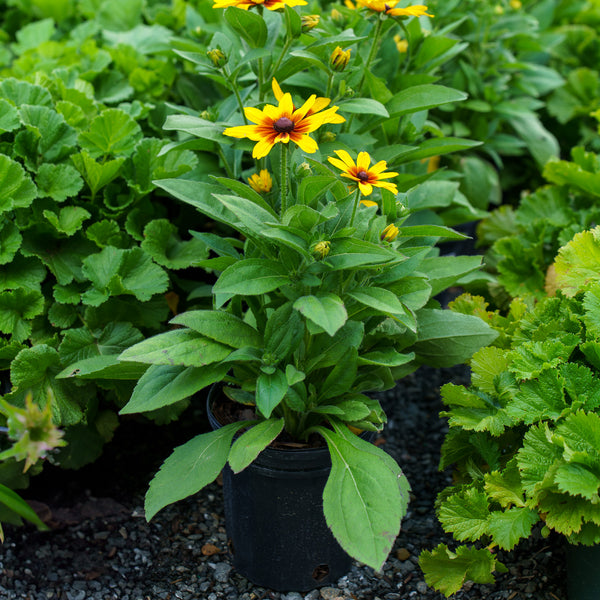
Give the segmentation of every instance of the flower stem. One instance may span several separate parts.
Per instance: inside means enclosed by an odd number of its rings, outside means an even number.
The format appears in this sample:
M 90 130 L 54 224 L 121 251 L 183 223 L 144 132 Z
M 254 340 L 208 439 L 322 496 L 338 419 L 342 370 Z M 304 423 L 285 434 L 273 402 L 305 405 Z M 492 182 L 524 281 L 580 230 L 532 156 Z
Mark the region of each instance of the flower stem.
M 262 57 L 258 59 L 258 74 L 259 102 L 263 102 L 264 94 L 263 88 L 264 84 L 264 66 L 263 59 Z
M 285 42 L 277 61 L 274 66 L 271 70 L 270 78 L 274 77 L 284 57 L 291 45 L 293 41 L 292 36 L 288 34 L 288 36 Z
M 407 42 L 407 48 L 404 65 L 403 64 L 402 72 L 405 73 L 407 72 L 411 59 L 411 49 L 410 38 L 408 30 L 406 26 L 402 20 L 400 22 L 400 26 L 404 32 L 405 38 Z
M 325 96 L 326 98 L 330 98 L 332 89 L 333 80 L 334 76 L 334 72 L 330 71 L 328 79 L 327 87 Z
M 281 148 L 281 179 L 280 183 L 281 201 L 281 206 L 280 215 L 282 218 L 287 209 L 287 198 L 288 176 L 288 146 L 287 144 Z
M 353 225 L 353 224 L 358 204 L 359 204 L 360 194 L 360 190 L 357 185 L 356 197 L 355 195 L 355 197 L 352 215 L 351 214 L 350 227 L 354 226 Z
M 370 51 L 366 62 L 363 68 L 363 72 L 357 91 L 358 96 L 361 95 L 365 80 L 367 71 L 369 70 L 372 62 L 375 56 L 377 49 L 383 21 L 380 17 L 377 21 Z
M 225 170 L 227 174 L 230 179 L 236 179 L 236 178 L 226 158 L 222 148 L 220 145 L 217 145 L 218 153 L 224 165 Z
M 243 103 L 235 80 L 231 78 L 231 75 L 226 68 L 223 68 L 223 73 L 230 84 L 234 92 L 239 107 L 244 120 L 245 125 L 248 125 L 248 121 L 245 114 L 244 109 Z

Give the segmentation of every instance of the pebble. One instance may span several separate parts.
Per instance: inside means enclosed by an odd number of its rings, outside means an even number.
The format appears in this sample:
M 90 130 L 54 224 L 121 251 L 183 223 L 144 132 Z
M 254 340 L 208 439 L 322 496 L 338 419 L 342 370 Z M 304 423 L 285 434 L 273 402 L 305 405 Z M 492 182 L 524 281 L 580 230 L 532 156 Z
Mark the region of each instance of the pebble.
M 342 591 L 336 588 L 332 587 L 323 587 L 320 591 L 321 598 L 325 600 L 335 600 L 344 594 Z
M 232 569 L 231 565 L 227 563 L 217 563 L 214 567 L 214 577 L 218 582 L 225 583 L 229 580 L 229 576 Z

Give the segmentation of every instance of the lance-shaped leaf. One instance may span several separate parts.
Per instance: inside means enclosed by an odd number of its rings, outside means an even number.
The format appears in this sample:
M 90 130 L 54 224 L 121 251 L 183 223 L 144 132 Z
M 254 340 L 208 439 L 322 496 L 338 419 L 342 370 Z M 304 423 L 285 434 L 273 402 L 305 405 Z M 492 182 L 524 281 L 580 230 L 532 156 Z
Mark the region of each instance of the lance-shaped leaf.
M 395 294 L 387 289 L 373 286 L 369 287 L 360 288 L 347 292 L 349 296 L 360 303 L 395 319 L 407 327 L 415 333 L 417 325 L 413 314 L 404 307 Z
M 214 480 L 225 466 L 233 437 L 238 430 L 247 426 L 247 422 L 243 421 L 227 425 L 213 432 L 201 434 L 176 449 L 166 460 L 151 482 L 145 498 L 145 511 L 147 520 L 151 519 L 159 510 L 172 503 L 196 493 Z
M 268 37 L 268 33 L 267 26 L 264 19 L 258 14 L 232 6 L 226 9 L 224 15 L 225 19 L 234 30 L 238 34 L 253 48 L 259 48 L 264 46 Z
M 204 367 L 190 367 L 163 365 L 151 365 L 141 377 L 135 387 L 130 400 L 119 414 L 126 414 L 150 411 L 170 405 L 189 397 L 206 387 L 216 382 L 221 381 L 229 369 L 228 365 L 215 364 Z
M 152 364 L 176 366 L 194 366 L 199 367 L 221 361 L 231 352 L 231 348 L 205 337 L 191 329 L 176 329 L 149 338 L 125 350 L 120 356 L 120 360 L 126 360 Z
M 404 512 L 398 481 L 398 474 L 388 466 L 385 460 L 374 460 L 373 449 L 364 450 L 359 442 L 352 444 L 339 435 L 324 428 L 318 429 L 327 442 L 331 455 L 332 469 L 323 493 L 323 508 L 326 521 L 337 541 L 349 555 L 377 570 L 381 569 L 400 530 L 400 522 Z
M 289 274 L 287 269 L 278 261 L 257 258 L 238 261 L 225 269 L 213 287 L 213 294 L 220 294 L 258 295 L 269 292 L 289 283 Z
M 286 375 L 280 369 L 276 369 L 273 373 L 261 373 L 258 378 L 256 384 L 256 405 L 261 414 L 268 419 L 271 415 L 273 411 L 282 401 L 288 389 L 288 385 Z
M 236 348 L 242 348 L 247 346 L 258 348 L 262 347 L 262 339 L 258 331 L 235 315 L 223 311 L 203 310 L 195 310 L 182 313 L 171 319 L 170 323 L 185 326 L 203 335 L 223 344 Z
M 260 453 L 280 434 L 283 429 L 284 423 L 284 418 L 277 419 L 274 418 L 261 422 L 242 434 L 232 445 L 228 460 L 230 466 L 234 473 L 238 473 L 244 469 L 255 460 Z
M 148 368 L 148 365 L 129 362 L 120 362 L 117 354 L 109 354 L 105 355 L 98 355 L 83 359 L 71 364 L 56 375 L 57 379 L 76 377 L 82 379 L 105 379 L 128 380 L 138 380 Z
M 293 308 L 298 311 L 311 321 L 326 331 L 331 337 L 343 326 L 346 321 L 348 316 L 342 300 L 335 294 L 329 293 L 299 297 L 293 304 Z

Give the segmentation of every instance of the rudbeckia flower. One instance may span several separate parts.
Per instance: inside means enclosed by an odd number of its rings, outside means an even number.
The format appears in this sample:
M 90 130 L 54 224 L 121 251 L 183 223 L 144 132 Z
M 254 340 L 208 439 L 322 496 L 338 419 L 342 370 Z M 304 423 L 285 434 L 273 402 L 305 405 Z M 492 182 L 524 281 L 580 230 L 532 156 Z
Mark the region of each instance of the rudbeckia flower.
M 410 7 L 402 8 L 395 8 L 399 0 L 356 0 L 358 5 L 369 9 L 376 12 L 383 12 L 388 15 L 393 16 L 414 16 L 418 17 L 423 16 L 433 17 L 434 15 L 427 13 L 428 7 L 424 5 L 414 5 Z
M 259 193 L 267 193 L 271 191 L 272 187 L 272 178 L 270 174 L 266 169 L 262 169 L 259 173 L 254 173 L 248 180 L 250 187 L 255 191 Z
M 399 193 L 395 184 L 381 180 L 397 176 L 399 173 L 391 172 L 384 172 L 387 167 L 386 161 L 381 161 L 370 167 L 371 160 L 367 152 L 359 152 L 356 163 L 345 150 L 336 150 L 335 152 L 339 158 L 328 157 L 328 161 L 335 166 L 343 171 L 342 176 L 357 182 L 359 190 L 365 197 L 372 193 L 374 187 L 378 187 L 386 189 L 395 194 Z
M 291 7 L 305 5 L 308 3 L 304 0 L 216 0 L 212 8 L 225 8 L 233 6 L 246 10 L 256 6 L 263 6 L 272 11 L 284 8 L 286 6 Z
M 293 104 L 290 93 L 286 93 L 280 98 L 278 106 L 267 104 L 262 111 L 254 107 L 245 107 L 244 111 L 247 119 L 255 124 L 227 128 L 223 133 L 229 136 L 239 138 L 248 138 L 257 142 L 254 146 L 252 156 L 257 159 L 267 156 L 276 143 L 287 143 L 291 140 L 307 153 L 314 153 L 318 148 L 316 141 L 308 135 L 322 125 L 327 112 L 309 114 L 316 101 L 316 95 L 312 95 L 300 108 L 296 109 Z
M 309 110 L 306 116 L 310 116 L 319 113 L 323 119 L 322 124 L 339 124 L 345 122 L 346 119 L 337 113 L 339 107 L 335 106 L 323 111 L 330 103 L 330 99 L 322 97 L 317 97 L 314 103 Z M 272 79 L 272 89 L 275 97 L 279 102 L 283 98 L 284 94 L 275 78 Z

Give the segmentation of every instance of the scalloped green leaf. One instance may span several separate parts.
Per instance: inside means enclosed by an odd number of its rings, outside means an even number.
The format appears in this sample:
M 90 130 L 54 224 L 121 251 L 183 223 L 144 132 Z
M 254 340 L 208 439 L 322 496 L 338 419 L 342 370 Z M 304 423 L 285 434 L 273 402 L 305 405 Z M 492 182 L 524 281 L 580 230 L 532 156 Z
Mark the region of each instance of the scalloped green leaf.
M 487 534 L 490 511 L 485 493 L 474 488 L 469 488 L 461 492 L 453 494 L 445 499 L 438 512 L 438 517 L 445 531 L 450 532 L 459 541 L 469 540 L 474 541 Z
M 91 213 L 81 207 L 75 206 L 67 206 L 60 209 L 58 214 L 50 210 L 44 210 L 42 214 L 46 219 L 59 233 L 63 233 L 70 237 L 82 228 L 83 222 L 91 217 Z
M 0 154 L 0 214 L 11 210 L 15 208 L 27 208 L 37 196 L 37 191 L 36 186 L 20 164 L 6 155 Z
M 33 290 L 24 290 L 19 288 L 15 290 L 0 292 L 0 331 L 7 334 L 12 335 L 13 340 L 19 342 L 25 340 L 31 334 L 31 319 L 43 313 L 44 305 L 44 299 L 40 291 Z
M 39 197 L 49 197 L 58 202 L 62 202 L 68 198 L 75 196 L 79 193 L 83 186 L 83 180 L 75 168 L 66 164 L 57 164 L 43 163 L 39 168 L 36 177 L 36 183 L 38 187 Z
M 21 245 L 22 237 L 18 228 L 12 221 L 7 220 L 3 222 L 0 220 L 0 266 L 11 262 Z
M 564 294 L 570 297 L 575 295 L 579 291 L 583 290 L 591 283 L 600 281 L 600 225 L 591 230 L 577 233 L 570 242 L 560 249 L 555 262 L 556 284 L 562 290 Z
M 131 116 L 119 109 L 106 109 L 92 120 L 87 130 L 79 134 L 79 143 L 83 150 L 87 151 L 92 159 L 109 156 L 130 156 L 143 136 L 140 126 Z
M 0 270 L 0 291 L 21 288 L 28 290 L 40 290 L 40 286 L 46 275 L 46 269 L 37 258 L 31 257 L 25 257 L 18 254 L 7 264 L 2 266 Z
M 70 157 L 76 167 L 91 190 L 92 196 L 96 195 L 98 191 L 119 176 L 121 168 L 126 158 L 122 157 L 107 161 L 99 162 L 92 158 L 88 152 L 83 151 L 77 154 L 72 154 Z
M 17 109 L 10 103 L 4 99 L 0 99 L 0 134 L 12 131 L 20 127 L 21 123 Z
M 524 507 L 514 507 L 504 511 L 495 511 L 491 513 L 488 525 L 488 530 L 494 542 L 503 550 L 511 550 L 521 539 L 529 537 L 533 526 L 540 518 L 537 511 Z
M 52 107 L 53 103 L 51 94 L 46 88 L 32 83 L 14 78 L 7 78 L 0 81 L 0 97 L 6 99 L 13 104 L 17 108 L 23 105 L 36 105 L 48 107 Z

